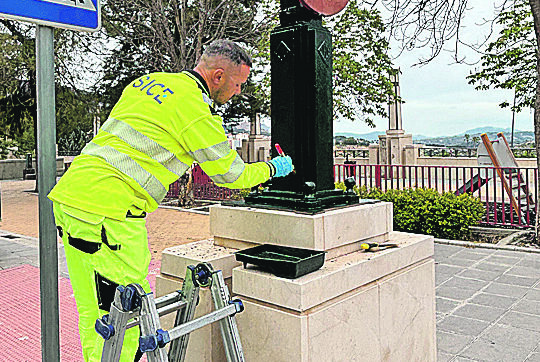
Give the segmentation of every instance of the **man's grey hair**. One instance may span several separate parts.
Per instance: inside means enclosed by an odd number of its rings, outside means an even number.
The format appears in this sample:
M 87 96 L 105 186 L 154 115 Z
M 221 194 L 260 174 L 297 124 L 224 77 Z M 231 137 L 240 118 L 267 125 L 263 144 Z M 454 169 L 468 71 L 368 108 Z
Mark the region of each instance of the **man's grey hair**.
M 240 65 L 244 64 L 250 67 L 252 66 L 252 58 L 246 51 L 233 41 L 227 40 L 216 40 L 209 44 L 205 49 L 201 58 L 201 61 L 206 61 L 209 57 L 220 56 L 229 60 L 235 65 Z

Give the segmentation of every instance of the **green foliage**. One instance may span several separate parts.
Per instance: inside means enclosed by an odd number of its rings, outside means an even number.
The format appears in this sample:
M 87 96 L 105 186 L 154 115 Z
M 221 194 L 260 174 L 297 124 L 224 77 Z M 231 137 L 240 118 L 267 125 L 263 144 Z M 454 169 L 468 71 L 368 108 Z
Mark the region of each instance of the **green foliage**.
M 377 188 L 369 190 L 364 185 L 360 188 L 355 187 L 355 191 L 362 199 L 376 199 L 393 203 L 394 223 L 394 230 L 431 235 L 438 238 L 457 239 L 466 238 L 469 226 L 477 225 L 485 213 L 485 208 L 479 199 L 468 194 L 457 196 L 453 193 L 447 192 L 440 194 L 434 189 L 417 189 L 389 190 L 383 193 Z M 345 189 L 344 183 L 337 183 L 336 188 Z
M 396 72 L 388 55 L 389 45 L 384 36 L 385 26 L 380 14 L 376 9 L 364 9 L 359 7 L 357 0 L 351 0 L 344 11 L 336 16 L 332 21 L 333 25 L 331 29 L 333 37 L 334 97 L 334 118 L 338 120 L 342 118 L 353 120 L 361 119 L 374 128 L 373 116 L 387 117 L 387 104 L 389 98 L 394 98 L 394 87 L 388 76 L 398 73 Z
M 247 188 L 249 189 L 244 189 L 236 190 L 237 192 L 232 194 L 231 197 L 232 200 L 242 200 L 251 193 L 251 189 Z
M 373 116 L 387 117 L 387 100 L 395 96 L 392 83 L 389 77 L 397 72 L 392 66 L 392 61 L 388 55 L 389 45 L 384 36 L 385 25 L 377 9 L 360 8 L 356 0 L 351 0 L 342 12 L 328 19 L 325 25 L 332 32 L 333 46 L 333 87 L 334 119 L 362 120 L 373 127 Z M 269 68 L 270 60 L 270 31 L 279 24 L 279 5 L 277 0 L 268 0 L 263 2 L 262 13 L 268 20 L 270 26 L 266 26 L 257 47 L 256 59 L 258 68 Z M 262 76 L 263 94 L 270 95 L 270 71 Z
M 58 88 L 56 96 L 56 107 L 57 137 L 58 151 L 71 155 L 75 155 L 79 153 L 87 142 L 90 141 L 92 134 L 94 116 L 98 113 L 95 94 L 82 91 L 77 92 L 73 90 L 65 88 Z
M 481 69 L 468 76 L 469 84 L 474 84 L 476 90 L 486 90 L 493 88 L 515 90 L 515 106 L 506 100 L 499 104 L 502 108 L 510 106 L 513 111 L 519 112 L 524 108 L 534 108 L 537 78 L 536 65 L 536 40 L 531 9 L 528 0 L 516 0 L 515 5 L 512 9 L 501 13 L 498 23 L 503 27 L 498 38 L 487 46 L 486 52 L 481 59 Z

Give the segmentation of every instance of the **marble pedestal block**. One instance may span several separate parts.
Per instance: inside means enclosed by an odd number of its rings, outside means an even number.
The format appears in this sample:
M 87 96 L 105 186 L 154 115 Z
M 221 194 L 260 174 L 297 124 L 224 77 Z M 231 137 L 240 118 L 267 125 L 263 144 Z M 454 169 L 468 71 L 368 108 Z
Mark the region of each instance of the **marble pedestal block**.
M 274 362 L 283 361 L 364 361 L 368 362 L 387 361 L 436 361 L 434 264 L 432 237 L 392 232 L 389 241 L 398 243 L 401 247 L 376 253 L 354 252 L 326 262 L 320 270 L 296 279 L 284 279 L 254 268 L 237 267 L 233 271 L 233 293 L 244 301 L 246 309 L 237 318 L 246 360 Z
M 380 202 L 337 209 L 314 215 L 309 215 L 292 212 L 241 207 L 213 206 L 210 210 L 210 227 L 214 238 L 167 249 L 163 252 L 161 274 L 156 281 L 157 296 L 180 289 L 187 265 L 208 262 L 216 269 L 221 269 L 227 282 L 232 284 L 232 294 L 241 298 L 246 306 L 245 311 L 237 315 L 238 326 L 247 361 L 400 361 L 436 361 L 435 332 L 435 304 L 433 246 L 433 237 L 392 231 L 392 204 Z M 296 279 L 280 278 L 250 265 L 246 269 L 235 260 L 234 251 L 263 243 L 327 251 L 325 263 L 321 269 Z M 191 334 L 186 361 L 225 361 L 218 323 Z M 400 247 L 372 253 L 360 250 L 360 242 L 384 242 L 396 243 Z M 202 290 L 197 316 L 214 310 L 209 292 Z M 166 330 L 172 326 L 172 320 L 161 324 Z
M 388 237 L 388 233 L 393 229 L 392 214 L 392 204 L 387 202 L 358 205 L 340 208 L 313 215 L 286 211 L 246 207 L 237 207 L 216 205 L 210 208 L 210 229 L 215 244 L 231 248 L 242 249 L 260 244 L 271 244 L 316 250 L 327 251 L 327 258 L 331 258 L 351 252 L 360 250 L 360 241 L 384 242 Z

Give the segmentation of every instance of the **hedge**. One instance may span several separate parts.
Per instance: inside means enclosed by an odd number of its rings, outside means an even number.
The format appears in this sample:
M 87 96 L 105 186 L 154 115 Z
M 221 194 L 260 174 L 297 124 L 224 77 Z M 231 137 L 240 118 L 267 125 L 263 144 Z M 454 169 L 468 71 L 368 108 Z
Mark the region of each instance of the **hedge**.
M 464 194 L 457 196 L 451 192 L 446 192 L 439 194 L 436 190 L 420 188 L 416 189 L 390 190 L 384 193 L 378 189 L 367 190 L 365 186 L 359 188 L 355 186 L 355 192 L 363 199 L 377 199 L 393 203 L 394 222 L 394 230 L 422 234 L 429 234 L 437 238 L 456 239 L 467 238 L 469 226 L 477 225 L 484 215 L 485 209 L 482 203 L 479 199 L 468 194 Z M 345 190 L 344 183 L 336 183 L 336 187 Z

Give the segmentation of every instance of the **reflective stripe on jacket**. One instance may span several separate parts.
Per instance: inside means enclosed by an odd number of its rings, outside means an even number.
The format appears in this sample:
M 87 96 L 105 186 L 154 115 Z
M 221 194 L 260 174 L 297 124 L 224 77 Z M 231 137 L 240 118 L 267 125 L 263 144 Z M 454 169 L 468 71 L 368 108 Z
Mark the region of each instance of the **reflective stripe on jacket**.
M 268 165 L 264 162 L 245 164 L 236 152 L 230 148 L 223 127 L 221 118 L 215 113 L 206 83 L 196 72 L 187 71 L 180 73 L 154 73 L 139 78 L 126 87 L 120 99 L 98 133 L 73 162 L 69 169 L 49 195 L 52 200 L 77 208 L 116 219 L 124 219 L 126 210 L 132 205 L 148 212 L 154 211 L 167 192 L 168 186 L 182 175 L 194 161 L 198 162 L 203 170 L 219 185 L 231 188 L 244 188 L 251 187 L 267 180 L 270 174 Z

